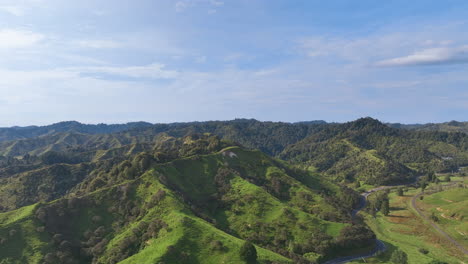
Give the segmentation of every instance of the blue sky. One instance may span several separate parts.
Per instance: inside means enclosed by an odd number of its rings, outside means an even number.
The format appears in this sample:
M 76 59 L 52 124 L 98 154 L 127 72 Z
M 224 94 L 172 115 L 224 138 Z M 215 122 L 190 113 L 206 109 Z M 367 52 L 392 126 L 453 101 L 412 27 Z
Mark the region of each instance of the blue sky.
M 387 1 L 239 0 L 88 0 L 74 1 L 52 0 L 0 0 L 0 126 L 46 124 L 66 120 L 75 120 L 87 123 L 119 123 L 131 121 L 168 122 L 201 120 L 223 120 L 237 118 L 255 118 L 261 120 L 299 121 L 306 120 L 348 121 L 364 116 L 371 116 L 387 122 L 411 123 L 468 120 L 468 1 Z

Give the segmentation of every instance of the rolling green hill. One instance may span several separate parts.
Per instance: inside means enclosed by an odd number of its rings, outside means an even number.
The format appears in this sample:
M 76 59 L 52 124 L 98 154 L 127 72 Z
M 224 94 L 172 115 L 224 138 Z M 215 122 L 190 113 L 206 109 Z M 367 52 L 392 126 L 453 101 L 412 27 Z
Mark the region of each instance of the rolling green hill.
M 84 124 L 74 121 L 67 121 L 45 126 L 12 127 L 8 128 L 0 128 L 0 142 L 31 138 L 59 133 L 70 132 L 74 132 L 90 134 L 103 134 L 114 133 L 135 128 L 150 127 L 152 124 L 144 122 L 136 122 L 124 124 L 107 125 L 107 124 L 90 125 Z
M 357 180 L 370 184 L 376 185 L 408 181 L 417 174 L 429 171 L 442 171 L 456 168 L 461 164 L 468 164 L 468 136 L 462 133 L 430 132 L 415 132 L 388 127 L 376 120 L 369 118 L 364 118 L 349 123 L 332 125 L 298 142 L 287 147 L 279 156 L 283 159 L 304 164 L 312 167 L 339 181 L 350 182 Z
M 349 225 L 351 208 L 358 202 L 358 195 L 345 187 L 340 187 L 313 174 L 295 169 L 258 151 L 247 150 L 213 137 L 203 137 L 167 138 L 155 144 L 151 151 L 141 152 L 135 155 L 76 164 L 43 164 L 41 168 L 6 177 L 0 193 L 0 201 L 5 212 L 0 214 L 0 259 L 6 263 L 240 263 L 239 250 L 246 239 L 256 245 L 260 263 L 291 263 L 301 261 L 305 263 L 333 256 L 344 245 L 343 241 L 355 230 Z M 369 231 L 365 238 L 353 246 L 360 247 L 371 243 L 374 234 Z
M 449 121 L 451 122 L 438 123 L 418 124 L 413 125 L 395 124 L 389 124 L 390 126 L 400 128 L 419 131 L 429 131 L 450 132 L 459 132 L 468 133 L 468 122 Z
M 125 130 L 125 126 L 98 130 L 92 126 L 86 128 L 92 131 L 68 130 L 0 142 L 0 259 L 1 263 L 242 263 L 240 252 L 246 241 L 255 244 L 259 263 L 314 263 L 371 247 L 375 236 L 364 224 L 351 223 L 351 212 L 359 202 L 359 194 L 348 187 L 353 181 L 373 185 L 412 181 L 416 175 L 427 172 L 449 170 L 468 163 L 468 136 L 462 133 L 413 131 L 392 128 L 370 117 L 345 124 L 260 122 L 255 120 L 239 120 L 149 125 L 143 122 Z

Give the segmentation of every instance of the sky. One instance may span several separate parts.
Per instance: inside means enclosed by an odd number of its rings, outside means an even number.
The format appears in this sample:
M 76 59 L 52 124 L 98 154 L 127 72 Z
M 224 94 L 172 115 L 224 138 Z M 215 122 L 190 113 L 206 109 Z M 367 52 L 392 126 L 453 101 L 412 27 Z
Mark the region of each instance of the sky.
M 0 0 L 0 126 L 27 125 L 43 125 L 72 119 L 85 123 L 121 123 L 133 121 L 145 121 L 156 123 L 252 118 L 263 120 L 292 122 L 310 120 L 342 122 L 370 116 L 385 122 L 417 123 L 452 121 L 468 121 L 468 1 L 395 0 L 391 1 L 359 0 L 143 0 Z

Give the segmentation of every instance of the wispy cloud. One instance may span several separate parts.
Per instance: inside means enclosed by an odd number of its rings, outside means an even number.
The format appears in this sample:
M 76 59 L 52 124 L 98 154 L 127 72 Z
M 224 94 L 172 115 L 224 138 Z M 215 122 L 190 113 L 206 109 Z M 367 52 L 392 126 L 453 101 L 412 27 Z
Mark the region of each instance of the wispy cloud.
M 388 67 L 395 66 L 404 66 L 427 65 L 457 64 L 464 63 L 468 63 L 468 45 L 458 47 L 443 47 L 426 49 L 419 51 L 407 56 L 399 57 L 380 61 L 375 64 L 378 66 Z
M 451 23 L 446 25 L 432 26 L 416 26 L 401 28 L 401 26 L 381 29 L 365 35 L 346 36 L 346 37 L 334 35 L 324 36 L 310 36 L 298 40 L 298 50 L 300 54 L 306 58 L 322 63 L 354 64 L 364 67 L 385 67 L 408 66 L 441 65 L 468 63 L 468 37 L 464 34 L 458 34 L 466 28 L 467 23 Z
M 164 79 L 173 79 L 178 76 L 178 72 L 173 70 L 166 70 L 164 64 L 155 63 L 143 66 L 129 66 L 125 67 L 105 66 L 82 67 L 74 68 L 69 68 L 69 70 L 77 72 L 81 74 L 89 75 L 98 74 L 103 74 L 136 78 Z
M 123 46 L 123 44 L 119 42 L 111 40 L 79 40 L 81 41 L 76 41 L 76 44 L 81 47 L 87 48 L 100 49 L 107 49 L 118 48 Z
M 208 12 L 211 13 L 216 13 L 216 9 L 213 8 L 214 7 L 218 7 L 224 5 L 224 2 L 217 0 L 181 0 L 176 2 L 175 7 L 177 12 L 181 12 L 191 7 L 193 7 L 200 4 L 207 4 L 212 7 L 210 8 Z
M 29 47 L 34 45 L 38 43 L 43 40 L 45 36 L 39 33 L 24 30 L 8 29 L 0 29 L 0 49 L 9 49 Z
M 6 5 L 8 6 L 0 6 L 0 11 L 3 11 L 15 16 L 23 16 L 25 13 L 25 9 L 23 7 L 11 5 Z

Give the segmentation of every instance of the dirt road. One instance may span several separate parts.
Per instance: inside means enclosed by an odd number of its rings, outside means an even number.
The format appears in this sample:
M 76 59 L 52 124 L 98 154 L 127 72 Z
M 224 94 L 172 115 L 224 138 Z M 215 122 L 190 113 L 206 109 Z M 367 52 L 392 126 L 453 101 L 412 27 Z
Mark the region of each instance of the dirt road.
M 416 202 L 418 198 L 427 193 L 421 192 L 414 196 L 411 201 L 411 205 L 418 215 L 425 220 L 435 229 L 447 240 L 465 254 L 468 255 L 468 250 L 465 248 L 444 231 L 436 224 L 432 221 L 417 207 Z M 453 182 L 451 183 L 444 186 L 452 186 L 458 184 L 458 182 Z

